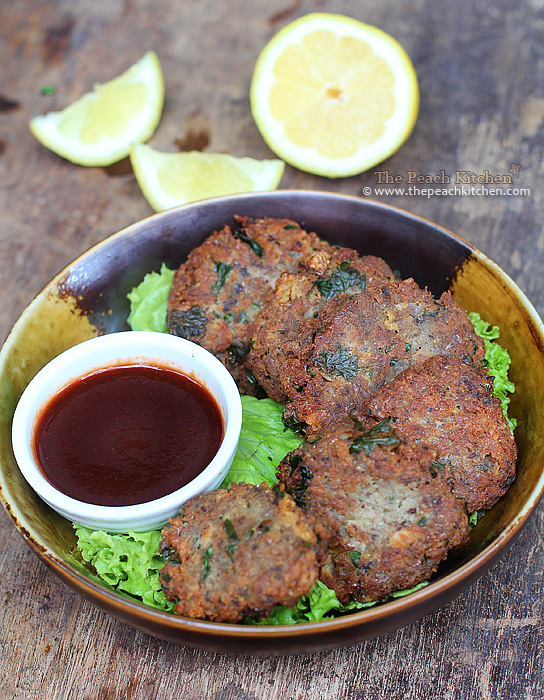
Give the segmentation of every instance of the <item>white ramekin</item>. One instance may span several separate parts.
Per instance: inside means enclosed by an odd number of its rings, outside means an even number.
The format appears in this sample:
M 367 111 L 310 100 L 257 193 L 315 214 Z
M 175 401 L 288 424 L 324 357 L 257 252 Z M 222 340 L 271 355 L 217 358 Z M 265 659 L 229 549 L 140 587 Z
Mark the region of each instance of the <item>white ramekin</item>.
M 241 398 L 233 378 L 221 362 L 210 353 L 193 342 L 164 333 L 141 331 L 127 331 L 100 336 L 83 342 L 62 353 L 45 366 L 30 382 L 17 405 L 13 420 L 12 439 L 15 458 L 24 477 L 37 494 L 52 508 L 69 520 L 88 527 L 113 532 L 143 531 L 158 528 L 165 524 L 169 517 L 174 517 L 183 503 L 197 494 L 216 488 L 226 475 L 234 457 L 240 434 L 242 418 Z M 224 436 L 218 451 L 206 468 L 186 486 L 155 500 L 130 506 L 105 506 L 86 503 L 70 497 L 58 490 L 46 479 L 36 463 L 32 447 L 34 426 L 41 409 L 56 394 L 73 381 L 97 369 L 120 364 L 141 364 L 154 365 L 179 371 L 197 381 L 209 390 L 219 405 L 224 420 Z

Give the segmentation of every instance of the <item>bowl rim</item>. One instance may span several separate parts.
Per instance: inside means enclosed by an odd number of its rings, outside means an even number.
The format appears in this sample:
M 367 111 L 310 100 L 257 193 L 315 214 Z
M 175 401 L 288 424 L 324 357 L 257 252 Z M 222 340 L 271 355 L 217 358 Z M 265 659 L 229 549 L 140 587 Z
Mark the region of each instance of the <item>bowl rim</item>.
M 367 623 L 378 620 L 382 617 L 385 606 L 392 615 L 400 615 L 413 607 L 415 602 L 426 600 L 438 600 L 437 607 L 451 589 L 461 590 L 458 579 L 463 582 L 463 590 L 480 577 L 482 565 L 486 571 L 502 554 L 502 547 L 494 543 L 490 547 L 485 549 L 486 557 L 475 557 L 452 572 L 405 596 L 401 597 L 335 618 L 281 625 L 256 625 L 215 622 L 186 617 L 150 607 L 124 593 L 111 591 L 101 584 L 78 574 L 72 567 L 67 566 L 63 560 L 56 558 L 48 560 L 47 564 L 65 581 L 80 584 L 84 582 L 87 589 L 94 594 L 89 598 L 95 602 L 99 599 L 103 602 L 105 607 L 119 611 L 116 617 L 124 619 L 123 609 L 129 609 L 140 619 L 150 618 L 158 620 L 171 630 L 186 630 L 195 631 L 216 637 L 235 637 L 239 639 L 271 639 L 287 637 L 307 636 L 308 632 L 325 633 L 335 630 L 343 630 L 358 626 L 363 621 Z M 30 542 L 33 549 L 39 553 L 41 549 Z
M 500 557 L 521 531 L 544 493 L 544 469 L 538 481 L 525 498 L 524 506 L 499 534 L 468 561 L 406 597 L 401 597 L 336 618 L 278 626 L 268 625 L 251 626 L 191 619 L 152 608 L 86 576 L 52 552 L 29 532 L 6 499 L 0 481 L 0 499 L 21 535 L 42 560 L 67 582 L 72 582 L 78 590 L 97 604 L 98 600 L 121 620 L 125 618 L 121 611 L 130 610 L 139 620 L 148 619 L 156 620 L 170 629 L 196 631 L 206 636 L 233 637 L 240 639 L 270 639 L 304 636 L 311 632 L 325 634 L 334 629 L 346 629 L 381 618 L 385 609 L 394 616 L 406 611 L 422 600 L 434 601 L 436 607 L 447 600 L 448 592 L 453 588 L 460 592 L 474 581 Z M 540 350 L 544 355 L 544 325 L 531 302 L 510 276 L 484 253 L 459 235 L 428 219 L 397 206 L 353 195 L 314 190 L 276 190 L 272 192 L 221 196 L 155 213 L 132 223 L 113 233 L 83 251 L 50 280 L 35 297 L 39 297 L 47 288 L 66 277 L 72 267 L 89 254 L 121 238 L 137 235 L 158 220 L 165 223 L 188 210 L 198 213 L 199 208 L 245 200 L 263 199 L 265 205 L 267 199 L 284 196 L 288 199 L 327 199 L 337 203 L 352 200 L 376 210 L 384 210 L 431 228 L 463 245 L 496 276 L 515 298 L 519 299 L 529 320 L 532 332 Z M 0 352 L 0 366 L 3 354 L 8 352 L 11 339 L 33 305 L 30 301 L 8 335 Z M 390 629 L 401 626 L 393 622 Z

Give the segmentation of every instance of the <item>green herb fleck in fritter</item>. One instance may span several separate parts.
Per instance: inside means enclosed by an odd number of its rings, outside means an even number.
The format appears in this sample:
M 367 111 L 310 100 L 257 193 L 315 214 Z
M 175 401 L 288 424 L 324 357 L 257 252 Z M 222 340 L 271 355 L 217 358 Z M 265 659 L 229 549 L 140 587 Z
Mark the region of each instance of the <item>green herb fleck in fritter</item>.
M 359 272 L 350 266 L 349 261 L 343 261 L 331 275 L 316 282 L 316 286 L 326 301 L 343 292 L 352 287 L 360 287 L 363 292 L 366 287 L 366 275 Z
M 226 518 L 223 522 L 229 541 L 226 547 L 227 553 L 232 562 L 232 560 L 237 547 L 239 541 L 239 537 L 231 520 Z
M 212 555 L 212 546 L 210 545 L 205 551 L 203 560 L 201 580 L 205 581 L 210 572 L 210 559 Z
M 176 309 L 172 309 L 169 320 L 169 328 L 171 333 L 176 336 L 187 339 L 200 334 L 206 330 L 207 318 L 204 312 L 196 304 L 184 311 Z
M 234 237 L 247 244 L 259 258 L 262 258 L 264 253 L 263 247 L 256 241 L 246 234 L 245 229 L 241 228 L 237 228 L 232 232 Z
M 224 285 L 227 276 L 232 269 L 232 265 L 222 262 L 217 262 L 214 267 L 214 271 L 217 273 L 218 277 L 216 281 L 212 287 L 212 293 L 217 294 Z
M 291 468 L 290 472 L 291 476 L 297 471 L 300 478 L 295 488 L 293 488 L 290 492 L 297 505 L 304 510 L 307 508 L 306 493 L 309 483 L 308 483 L 313 477 L 313 475 L 309 468 L 302 463 L 302 457 L 298 454 L 292 454 L 289 458 L 289 463 Z
M 350 447 L 350 453 L 358 454 L 363 450 L 366 455 L 370 455 L 375 446 L 379 445 L 388 446 L 395 446 L 399 444 L 399 439 L 391 428 L 392 418 L 386 418 L 362 435 L 354 439 Z
M 351 380 L 357 375 L 360 368 L 358 366 L 358 358 L 339 346 L 337 350 L 333 353 L 325 352 L 320 353 L 316 360 L 316 364 L 328 374 L 336 374 L 341 376 L 347 380 Z

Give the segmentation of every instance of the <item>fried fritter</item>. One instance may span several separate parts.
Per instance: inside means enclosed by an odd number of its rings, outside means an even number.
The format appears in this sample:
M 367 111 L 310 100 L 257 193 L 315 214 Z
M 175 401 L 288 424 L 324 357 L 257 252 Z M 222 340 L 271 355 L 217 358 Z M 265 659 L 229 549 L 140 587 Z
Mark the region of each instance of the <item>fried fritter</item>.
M 288 376 L 282 379 L 282 400 L 286 405 L 284 417 L 286 424 L 310 436 L 348 421 L 351 414 L 364 406 L 372 394 L 409 366 L 436 354 L 444 354 L 462 358 L 469 362 L 480 362 L 484 355 L 483 340 L 477 336 L 465 311 L 455 303 L 450 293 L 446 292 L 437 300 L 427 291 L 420 288 L 413 279 L 403 281 L 385 280 L 358 294 L 340 294 L 324 304 L 311 335 L 311 345 L 302 356 L 303 370 L 296 373 L 296 383 Z
M 168 301 L 168 327 L 170 333 L 196 342 L 215 354 L 232 373 L 242 393 L 257 394 L 252 375 L 246 375 L 245 364 L 255 318 L 276 281 L 283 272 L 296 270 L 300 260 L 312 254 L 316 250 L 327 249 L 331 247 L 315 234 L 304 231 L 297 223 L 286 219 L 252 219 L 236 217 L 240 227 L 232 229 L 228 226 L 212 234 L 200 245 L 191 251 L 187 259 L 176 272 Z
M 267 617 L 275 605 L 294 606 L 300 597 L 308 593 L 318 578 L 319 564 L 323 557 L 323 544 L 316 532 L 313 519 L 298 508 L 291 497 L 279 485 L 272 489 L 266 485 L 234 484 L 229 488 L 208 492 L 189 500 L 163 530 L 160 551 L 167 561 L 160 574 L 161 584 L 168 600 L 177 600 L 176 612 L 190 617 L 227 622 L 237 622 L 246 617 Z
M 319 315 L 326 304 L 337 295 L 360 293 L 387 279 L 393 279 L 393 273 L 383 259 L 372 256 L 360 256 L 357 251 L 342 247 L 335 247 L 328 250 L 320 250 L 300 262 L 297 272 L 282 274 L 256 318 L 247 364 L 260 384 L 271 398 L 281 402 L 287 400 L 308 382 L 307 361 L 312 347 L 313 337 L 319 325 Z
M 506 492 L 515 477 L 517 450 L 513 435 L 503 414 L 500 402 L 493 394 L 493 380 L 483 368 L 469 365 L 455 358 L 436 356 L 407 369 L 375 394 L 368 404 L 367 416 L 377 422 L 388 416 L 394 418 L 395 431 L 407 439 L 430 445 L 438 451 L 437 468 L 442 469 L 456 496 L 466 505 L 468 512 L 488 509 Z
M 279 467 L 279 477 L 299 505 L 321 523 L 329 533 L 328 556 L 320 571 L 320 580 L 334 590 L 342 604 L 353 600 L 363 602 L 382 600 L 395 591 L 407 589 L 429 579 L 450 550 L 468 540 L 468 519 L 461 503 L 456 499 L 443 475 L 433 470 L 435 451 L 427 446 L 407 443 L 395 436 L 386 420 L 367 433 L 353 429 L 333 432 L 314 442 L 303 444 L 283 460 Z

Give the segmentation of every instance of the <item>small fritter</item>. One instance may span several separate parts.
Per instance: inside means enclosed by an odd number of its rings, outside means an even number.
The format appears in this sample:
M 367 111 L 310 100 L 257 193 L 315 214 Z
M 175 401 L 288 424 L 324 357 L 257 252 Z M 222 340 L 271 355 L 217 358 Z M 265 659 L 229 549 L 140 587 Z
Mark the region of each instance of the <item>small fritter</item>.
M 438 450 L 437 468 L 442 469 L 454 492 L 470 512 L 488 509 L 506 492 L 515 477 L 517 450 L 513 435 L 498 400 L 493 394 L 493 380 L 483 368 L 469 365 L 458 359 L 439 356 L 429 359 L 402 372 L 389 384 L 378 391 L 368 404 L 368 417 L 378 422 L 386 417 L 393 417 L 396 432 L 409 440 L 427 444 Z
M 318 319 L 323 308 L 330 300 L 339 295 L 360 293 L 385 280 L 394 278 L 393 273 L 383 259 L 373 256 L 362 256 L 355 250 L 343 247 L 335 247 L 328 250 L 320 250 L 300 262 L 297 272 L 285 273 L 278 279 L 275 289 L 269 296 L 256 318 L 248 361 L 248 366 L 269 397 L 281 402 L 289 397 L 308 381 L 306 366 L 308 355 L 311 351 L 313 337 L 318 327 Z
M 252 375 L 246 375 L 245 362 L 253 329 L 253 323 L 267 295 L 274 287 L 276 281 L 283 272 L 295 270 L 300 260 L 311 255 L 313 251 L 331 247 L 315 234 L 306 232 L 295 222 L 285 219 L 252 219 L 237 217 L 238 228 L 232 229 L 228 226 L 212 234 L 200 245 L 191 251 L 187 259 L 176 272 L 168 301 L 168 327 L 170 333 L 196 342 L 215 354 L 231 372 L 243 393 L 258 394 Z
M 320 571 L 320 580 L 335 591 L 340 601 L 345 604 L 351 600 L 366 602 L 381 600 L 396 591 L 407 589 L 429 579 L 450 550 L 468 540 L 468 519 L 461 503 L 456 499 L 443 475 L 433 470 L 435 451 L 428 447 L 402 441 L 390 429 L 389 422 L 385 421 L 366 433 L 356 430 L 333 432 L 315 442 L 303 444 L 283 460 L 279 467 L 279 478 L 301 507 L 316 518 L 329 532 L 328 556 Z
M 224 622 L 237 622 L 246 617 L 267 617 L 275 605 L 294 606 L 300 597 L 308 593 L 317 580 L 320 562 L 323 556 L 323 544 L 316 533 L 312 517 L 305 515 L 279 485 L 273 488 L 266 485 L 234 484 L 228 489 L 221 489 L 202 494 L 188 501 L 163 530 L 160 552 L 167 561 L 160 574 L 161 584 L 168 600 L 177 600 L 176 612 L 186 616 Z
M 374 393 L 404 369 L 431 356 L 443 354 L 478 363 L 484 358 L 484 347 L 482 339 L 476 335 L 467 314 L 453 299 L 448 291 L 436 300 L 427 290 L 421 289 L 413 279 L 401 281 L 388 280 L 375 284 L 358 294 L 344 294 L 334 297 L 323 306 L 313 333 L 311 346 L 304 356 L 304 372 L 297 372 L 295 385 L 289 377 L 282 382 L 283 395 L 282 399 L 286 406 L 284 417 L 286 424 L 310 436 L 348 421 L 351 414 L 361 409 Z

